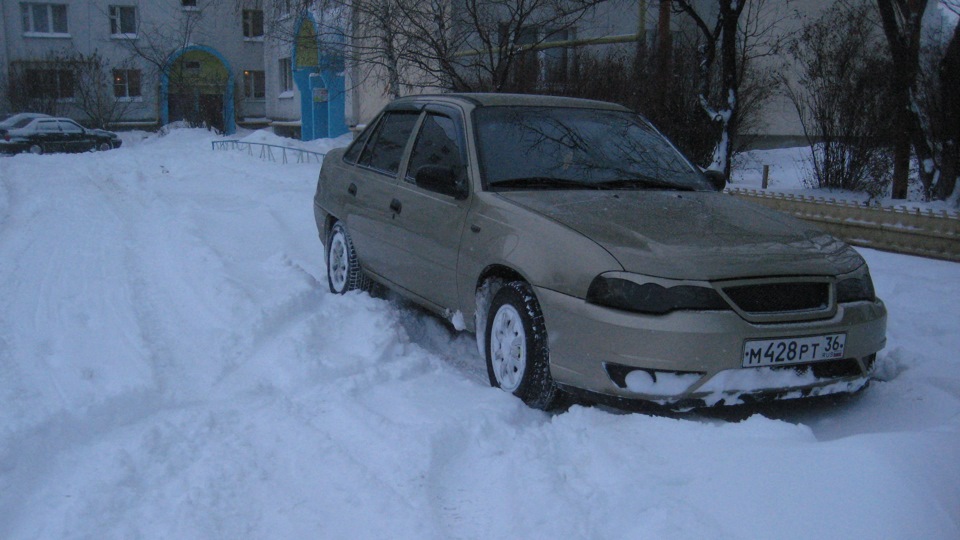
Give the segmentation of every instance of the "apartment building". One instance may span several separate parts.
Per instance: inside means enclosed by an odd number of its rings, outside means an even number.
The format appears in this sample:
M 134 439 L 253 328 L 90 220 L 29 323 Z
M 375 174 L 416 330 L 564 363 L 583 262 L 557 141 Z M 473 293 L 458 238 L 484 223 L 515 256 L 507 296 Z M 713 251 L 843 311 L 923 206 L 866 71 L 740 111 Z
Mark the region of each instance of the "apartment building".
M 98 110 L 111 126 L 155 126 L 182 119 L 205 123 L 230 134 L 238 123 L 265 124 L 266 97 L 264 71 L 264 13 L 258 0 L 237 3 L 232 0 L 0 0 L 0 110 L 43 110 L 89 122 Z

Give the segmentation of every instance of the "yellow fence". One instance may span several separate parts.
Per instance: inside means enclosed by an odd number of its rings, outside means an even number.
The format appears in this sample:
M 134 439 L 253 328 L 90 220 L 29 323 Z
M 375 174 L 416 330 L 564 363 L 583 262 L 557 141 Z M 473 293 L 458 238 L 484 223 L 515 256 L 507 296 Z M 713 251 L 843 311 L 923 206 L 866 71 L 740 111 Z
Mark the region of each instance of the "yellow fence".
M 918 209 L 868 207 L 855 203 L 822 198 L 760 191 L 747 189 L 728 189 L 727 193 L 739 198 L 757 203 L 791 215 L 814 224 L 853 245 L 895 252 L 960 262 L 960 213 L 955 212 L 922 210 Z

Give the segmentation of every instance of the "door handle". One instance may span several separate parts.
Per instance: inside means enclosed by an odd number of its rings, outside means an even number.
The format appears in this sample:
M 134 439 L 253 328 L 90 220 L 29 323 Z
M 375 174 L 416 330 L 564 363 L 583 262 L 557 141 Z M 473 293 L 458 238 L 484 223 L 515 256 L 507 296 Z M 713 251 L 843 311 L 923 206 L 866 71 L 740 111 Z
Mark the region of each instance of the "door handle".
M 402 204 L 401 203 L 398 199 L 394 198 L 391 202 L 390 204 L 390 208 L 393 212 L 397 214 L 401 213 L 402 208 Z
M 348 186 L 348 193 L 353 196 L 356 196 L 357 191 L 357 187 L 356 184 L 352 183 Z

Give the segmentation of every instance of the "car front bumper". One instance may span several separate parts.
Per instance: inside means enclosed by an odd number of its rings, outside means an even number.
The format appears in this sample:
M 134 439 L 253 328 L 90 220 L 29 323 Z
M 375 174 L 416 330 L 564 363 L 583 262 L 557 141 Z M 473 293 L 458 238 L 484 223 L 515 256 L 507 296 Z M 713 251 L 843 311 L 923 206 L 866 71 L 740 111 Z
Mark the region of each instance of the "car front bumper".
M 886 310 L 882 301 L 840 304 L 834 316 L 823 320 L 774 324 L 757 324 L 748 322 L 732 311 L 677 311 L 660 317 L 620 311 L 590 304 L 581 299 L 538 287 L 537 294 L 546 321 L 552 375 L 558 384 L 618 399 L 639 400 L 681 408 L 737 404 L 766 399 L 784 399 L 856 392 L 868 383 L 876 353 L 885 346 Z M 772 367 L 742 367 L 745 342 L 749 340 L 797 338 L 837 333 L 846 334 L 843 359 Z

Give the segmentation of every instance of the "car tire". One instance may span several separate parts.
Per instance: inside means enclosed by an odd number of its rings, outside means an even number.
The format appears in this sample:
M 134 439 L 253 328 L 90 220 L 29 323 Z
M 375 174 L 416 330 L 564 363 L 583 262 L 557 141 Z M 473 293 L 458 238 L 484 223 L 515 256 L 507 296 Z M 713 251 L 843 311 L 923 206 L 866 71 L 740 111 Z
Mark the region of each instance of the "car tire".
M 112 145 L 108 142 L 102 142 L 97 145 L 96 149 L 99 151 L 106 151 L 112 149 Z
M 551 410 L 561 405 L 561 392 L 554 382 L 550 372 L 547 334 L 540 306 L 530 286 L 521 280 L 505 284 L 494 296 L 487 316 L 485 348 L 488 374 L 491 385 L 512 393 L 533 409 Z
M 35 145 L 31 145 L 28 149 L 29 152 L 36 155 L 40 155 L 44 153 L 44 150 L 42 146 L 38 144 L 33 144 Z
M 326 248 L 326 264 L 329 289 L 333 294 L 344 294 L 353 290 L 365 290 L 369 283 L 368 278 L 363 273 L 358 261 L 352 242 L 345 226 L 340 222 L 336 222 L 332 227 Z

